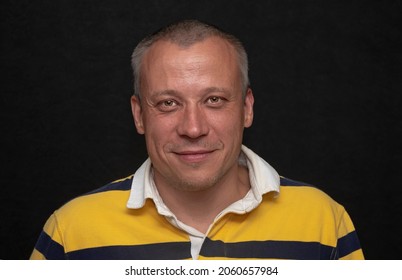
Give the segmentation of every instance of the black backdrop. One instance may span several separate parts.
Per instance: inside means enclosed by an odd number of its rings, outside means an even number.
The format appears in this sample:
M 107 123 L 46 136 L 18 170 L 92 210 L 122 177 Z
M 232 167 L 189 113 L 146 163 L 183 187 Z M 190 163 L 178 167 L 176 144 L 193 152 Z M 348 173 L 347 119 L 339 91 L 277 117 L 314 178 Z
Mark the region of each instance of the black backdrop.
M 93 1 L 67 0 L 43 1 L 1 0 L 1 118 L 0 259 L 27 259 L 44 223 L 52 211 L 71 198 L 101 186 L 113 180 L 133 173 L 146 156 L 143 138 L 136 134 L 130 113 L 129 98 L 132 92 L 132 79 L 129 61 L 132 50 L 140 38 L 164 25 L 181 18 L 195 18 L 213 23 L 238 36 L 244 43 L 249 53 L 251 81 L 256 100 L 254 126 L 246 131 L 245 143 L 272 164 L 281 175 L 311 183 L 321 188 L 346 207 L 355 222 L 367 259 L 399 259 L 402 253 L 401 206 L 401 175 L 398 164 L 401 160 L 400 142 L 401 68 L 401 1 L 296 1 L 285 0 L 267 1 L 159 1 L 155 0 Z

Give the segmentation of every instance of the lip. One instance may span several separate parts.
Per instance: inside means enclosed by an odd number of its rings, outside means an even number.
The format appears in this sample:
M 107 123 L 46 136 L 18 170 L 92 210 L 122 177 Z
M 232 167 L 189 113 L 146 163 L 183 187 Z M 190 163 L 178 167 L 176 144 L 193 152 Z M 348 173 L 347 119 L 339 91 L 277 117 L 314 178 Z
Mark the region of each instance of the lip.
M 174 152 L 174 154 L 178 156 L 180 160 L 190 163 L 198 163 L 208 159 L 213 152 L 213 150 L 195 150 L 193 151 L 184 151 Z

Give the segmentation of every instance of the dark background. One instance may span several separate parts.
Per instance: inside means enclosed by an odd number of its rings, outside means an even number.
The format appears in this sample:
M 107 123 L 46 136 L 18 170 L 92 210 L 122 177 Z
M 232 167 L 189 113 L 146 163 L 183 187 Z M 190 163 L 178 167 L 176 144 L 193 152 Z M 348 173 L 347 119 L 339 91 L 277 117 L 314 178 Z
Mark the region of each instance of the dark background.
M 166 24 L 178 19 L 195 18 L 215 24 L 239 37 L 249 52 L 251 82 L 256 101 L 254 126 L 246 131 L 245 143 L 261 155 L 284 176 L 316 185 L 346 207 L 357 229 L 366 257 L 370 259 L 400 259 L 402 254 L 401 189 L 402 178 L 400 168 L 402 63 L 401 24 L 402 6 L 400 1 L 291 1 L 287 0 L 265 1 L 158 1 L 154 0 L 136 1 L 99 1 L 72 0 L 34 1 L 2 0 L 0 6 L 1 36 L 1 122 L 0 259 L 27 259 L 46 220 L 53 211 L 71 198 L 133 173 L 146 157 L 144 139 L 135 132 L 129 105 L 132 88 L 130 53 L 141 38 Z

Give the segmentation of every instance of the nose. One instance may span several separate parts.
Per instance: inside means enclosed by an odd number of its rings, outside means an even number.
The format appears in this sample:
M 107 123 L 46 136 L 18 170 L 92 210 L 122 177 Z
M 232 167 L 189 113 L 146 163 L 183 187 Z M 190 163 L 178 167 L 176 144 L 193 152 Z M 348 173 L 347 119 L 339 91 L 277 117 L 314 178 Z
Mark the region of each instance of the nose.
M 207 120 L 202 108 L 194 104 L 186 107 L 183 111 L 183 114 L 180 116 L 178 128 L 177 130 L 179 135 L 187 138 L 196 139 L 203 136 L 207 135 L 209 131 L 209 128 Z

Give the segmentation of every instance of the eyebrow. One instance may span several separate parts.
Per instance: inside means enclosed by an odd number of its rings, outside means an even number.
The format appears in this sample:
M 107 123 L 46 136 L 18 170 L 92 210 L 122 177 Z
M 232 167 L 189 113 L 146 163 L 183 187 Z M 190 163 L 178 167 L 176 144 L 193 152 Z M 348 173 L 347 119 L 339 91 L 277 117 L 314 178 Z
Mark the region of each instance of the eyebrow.
M 204 94 L 212 93 L 215 92 L 219 92 L 229 94 L 232 92 L 228 89 L 220 87 L 210 87 L 203 90 Z
M 181 94 L 181 92 L 175 90 L 169 89 L 166 90 L 158 91 L 152 93 L 151 96 L 173 96 Z M 229 94 L 232 92 L 228 89 L 220 87 L 209 87 L 203 90 L 202 91 L 203 94 L 207 94 L 215 92 L 217 92 Z
M 177 95 L 179 92 L 175 90 L 162 90 L 164 91 L 160 91 L 152 92 L 151 95 L 152 97 L 157 96 L 173 95 Z

